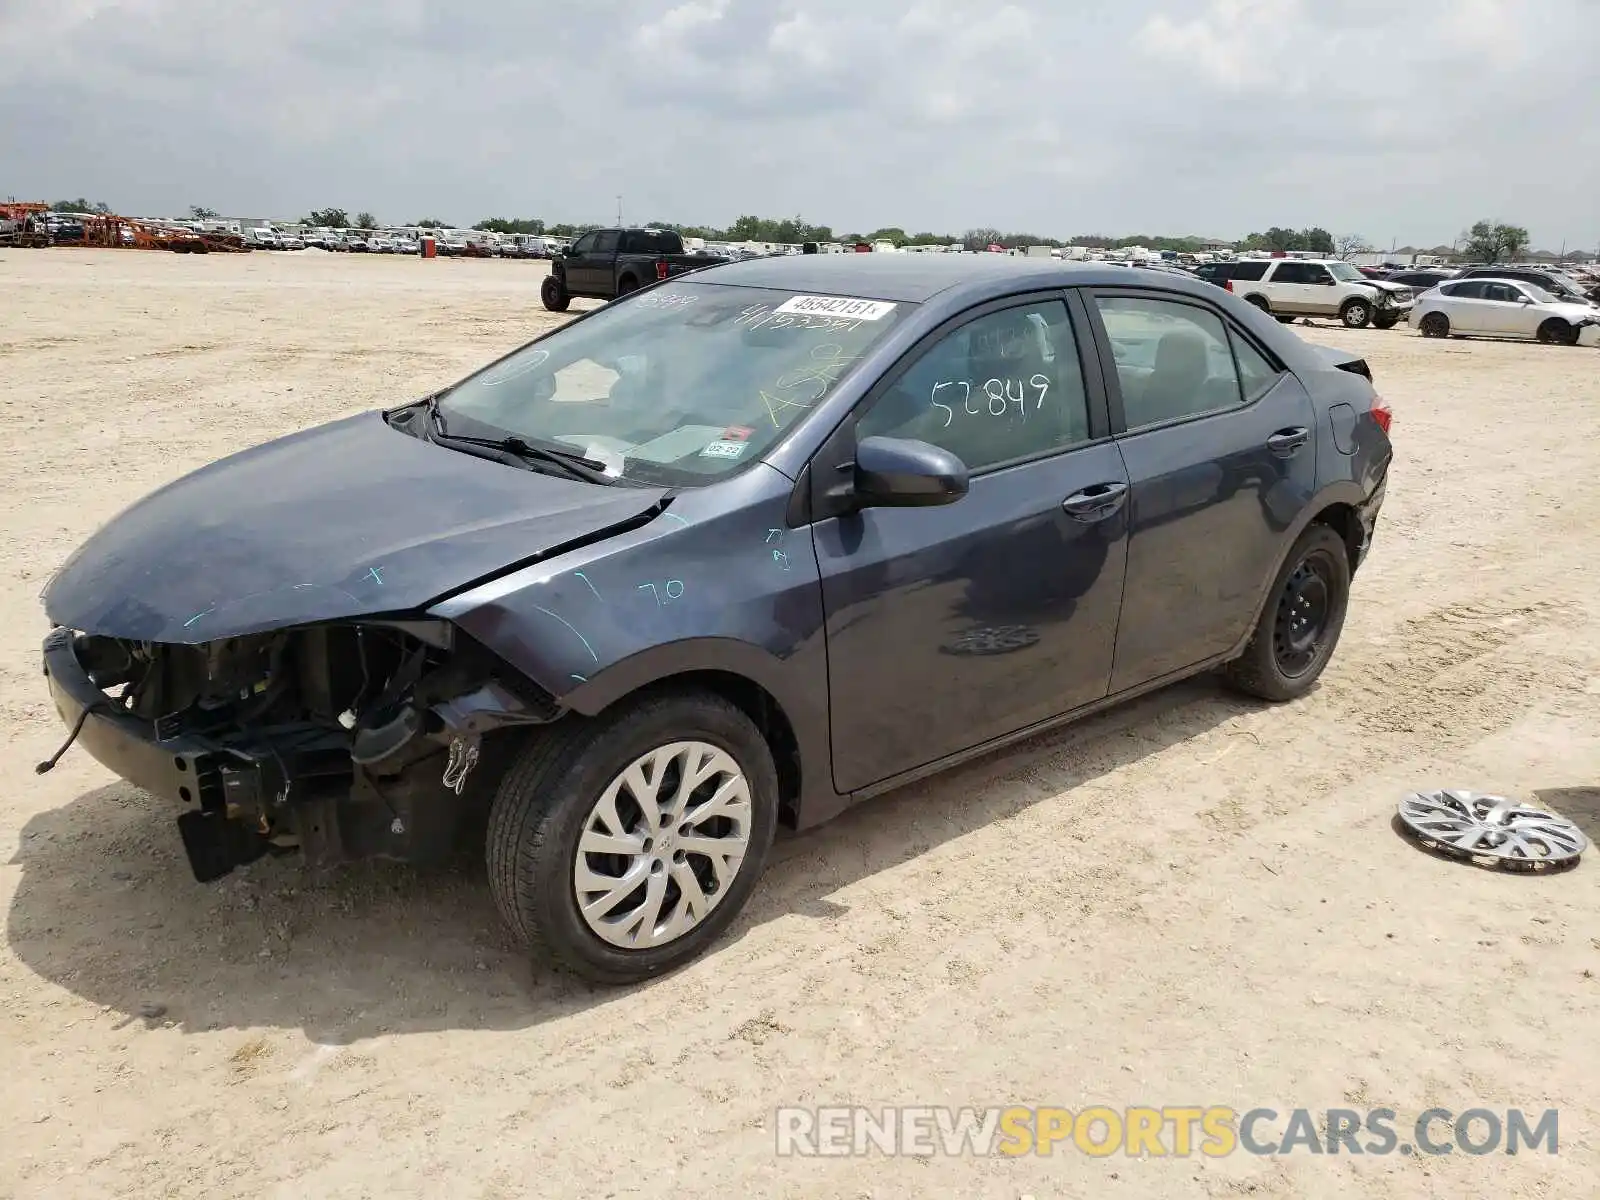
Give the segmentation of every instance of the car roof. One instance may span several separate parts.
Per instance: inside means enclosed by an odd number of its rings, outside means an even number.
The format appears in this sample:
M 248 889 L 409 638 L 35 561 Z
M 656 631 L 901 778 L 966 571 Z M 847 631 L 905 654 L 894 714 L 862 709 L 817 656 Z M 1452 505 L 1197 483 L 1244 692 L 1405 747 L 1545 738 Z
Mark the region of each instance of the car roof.
M 1141 276 L 1132 275 L 1142 268 L 981 253 L 945 254 L 845 253 L 822 255 L 789 255 L 736 262 L 695 272 L 693 279 L 730 285 L 832 295 L 845 295 L 918 304 L 947 292 L 998 293 L 1035 287 L 1112 285 L 1126 287 L 1135 278 L 1146 278 L 1154 285 L 1205 295 L 1205 285 L 1186 272 L 1148 271 Z

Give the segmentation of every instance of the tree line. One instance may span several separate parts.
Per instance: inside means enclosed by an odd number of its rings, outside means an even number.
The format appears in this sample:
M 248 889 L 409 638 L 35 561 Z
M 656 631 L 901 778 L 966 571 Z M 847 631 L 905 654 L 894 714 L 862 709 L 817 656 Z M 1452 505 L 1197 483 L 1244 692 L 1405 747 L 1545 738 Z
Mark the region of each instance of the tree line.
M 649 227 L 675 230 L 684 236 L 716 241 L 797 244 L 808 242 L 872 243 L 887 241 L 897 246 L 958 245 L 974 251 L 997 245 L 1010 250 L 1031 245 L 1058 247 L 1076 245 L 1105 250 L 1139 245 L 1154 250 L 1193 253 L 1206 249 L 1207 241 L 1198 237 L 1142 234 L 1119 236 L 1086 233 L 1065 240 L 1028 232 L 1007 232 L 993 228 L 972 228 L 958 234 L 927 231 L 909 233 L 902 227 L 885 227 L 865 232 L 836 233 L 832 227 L 807 221 L 803 216 L 769 218 L 746 214 L 725 228 L 668 222 L 646 222 Z M 1244 251 L 1305 252 L 1343 258 L 1373 250 L 1365 238 L 1351 233 L 1336 237 L 1321 227 L 1293 228 L 1276 226 L 1248 235 L 1235 246 Z M 1484 218 L 1456 238 L 1460 256 L 1473 262 L 1515 261 L 1527 251 L 1531 241 L 1526 227 Z M 573 238 L 601 226 L 593 223 L 548 223 L 538 218 L 486 218 L 470 227 L 479 231 Z M 370 211 L 358 211 L 353 219 L 344 208 L 330 207 L 309 212 L 303 222 L 314 227 L 374 229 L 379 224 Z M 111 214 L 108 204 L 81 198 L 56 201 L 49 206 L 53 212 Z M 196 204 L 189 209 L 190 220 L 219 219 L 218 211 Z M 433 216 L 412 223 L 418 228 L 452 228 L 453 224 Z M 1576 250 L 1566 257 L 1576 260 L 1587 256 Z

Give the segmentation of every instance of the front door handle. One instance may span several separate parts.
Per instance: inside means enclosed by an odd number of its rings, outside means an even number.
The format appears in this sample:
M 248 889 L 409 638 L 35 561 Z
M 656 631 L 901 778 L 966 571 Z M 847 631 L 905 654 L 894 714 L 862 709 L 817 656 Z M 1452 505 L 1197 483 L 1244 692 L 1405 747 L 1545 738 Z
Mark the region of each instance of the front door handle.
M 1296 427 L 1278 431 L 1266 440 L 1267 448 L 1276 456 L 1288 458 L 1306 445 L 1309 439 L 1309 430 L 1303 427 Z
M 1062 509 L 1076 519 L 1088 523 L 1096 522 L 1112 515 L 1120 509 L 1126 500 L 1129 485 L 1119 482 L 1095 484 L 1070 495 L 1062 503 Z

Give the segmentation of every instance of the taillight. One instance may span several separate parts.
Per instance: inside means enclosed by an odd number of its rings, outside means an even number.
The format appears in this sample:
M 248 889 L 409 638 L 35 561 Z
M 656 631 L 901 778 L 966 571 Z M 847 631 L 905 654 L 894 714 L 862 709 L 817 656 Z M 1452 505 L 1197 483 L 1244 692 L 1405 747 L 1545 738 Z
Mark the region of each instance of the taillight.
M 1372 415 L 1381 430 L 1387 435 L 1390 430 L 1392 419 L 1392 410 L 1381 396 L 1375 396 L 1370 409 Z
M 1233 280 L 1230 278 L 1224 280 L 1223 285 L 1225 290 L 1231 293 L 1234 291 Z
M 668 279 L 668 263 L 664 261 L 657 262 L 657 278 L 659 282 Z

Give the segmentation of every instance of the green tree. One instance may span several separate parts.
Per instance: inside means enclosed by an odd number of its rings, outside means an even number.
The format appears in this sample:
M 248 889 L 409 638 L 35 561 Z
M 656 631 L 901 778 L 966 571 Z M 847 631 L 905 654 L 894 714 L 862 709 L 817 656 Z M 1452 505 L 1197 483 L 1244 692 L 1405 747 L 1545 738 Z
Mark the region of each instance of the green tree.
M 472 227 L 481 231 L 490 231 L 503 234 L 518 234 L 541 235 L 546 232 L 545 221 L 536 218 L 514 219 L 489 218 L 479 222 Z
M 808 241 L 833 241 L 834 237 L 830 227 L 811 224 L 799 215 L 789 218 L 774 219 L 748 214 L 740 216 L 727 230 L 708 229 L 699 232 L 697 236 L 707 236 L 717 240 L 770 242 L 784 244 L 796 244 Z
M 347 228 L 350 224 L 346 210 L 331 207 L 321 210 L 312 210 L 305 219 L 305 224 L 315 227 L 324 228 Z
M 864 240 L 874 243 L 881 241 L 887 241 L 898 247 L 904 245 L 910 240 L 904 229 L 897 227 L 885 227 L 876 230 L 866 235 Z
M 415 223 L 418 228 L 431 228 L 435 229 L 444 228 L 449 228 L 449 224 L 437 218 L 431 217 L 424 218 Z
M 52 211 L 60 213 L 76 213 L 109 214 L 112 210 L 104 201 L 90 202 L 85 198 L 81 197 L 73 200 L 64 200 L 53 203 L 50 207 Z
M 356 226 L 361 229 L 368 230 L 377 228 L 377 222 L 373 214 L 369 212 L 364 211 L 357 214 L 356 221 Z
M 1487 263 L 1493 263 L 1506 259 L 1514 260 L 1527 246 L 1529 239 L 1528 232 L 1525 228 L 1485 219 L 1478 221 L 1462 235 L 1464 251 L 1471 260 Z
M 1311 227 L 1300 232 L 1301 248 L 1307 251 L 1324 256 L 1332 256 L 1335 252 L 1335 243 L 1331 234 L 1326 230 L 1320 227 Z

